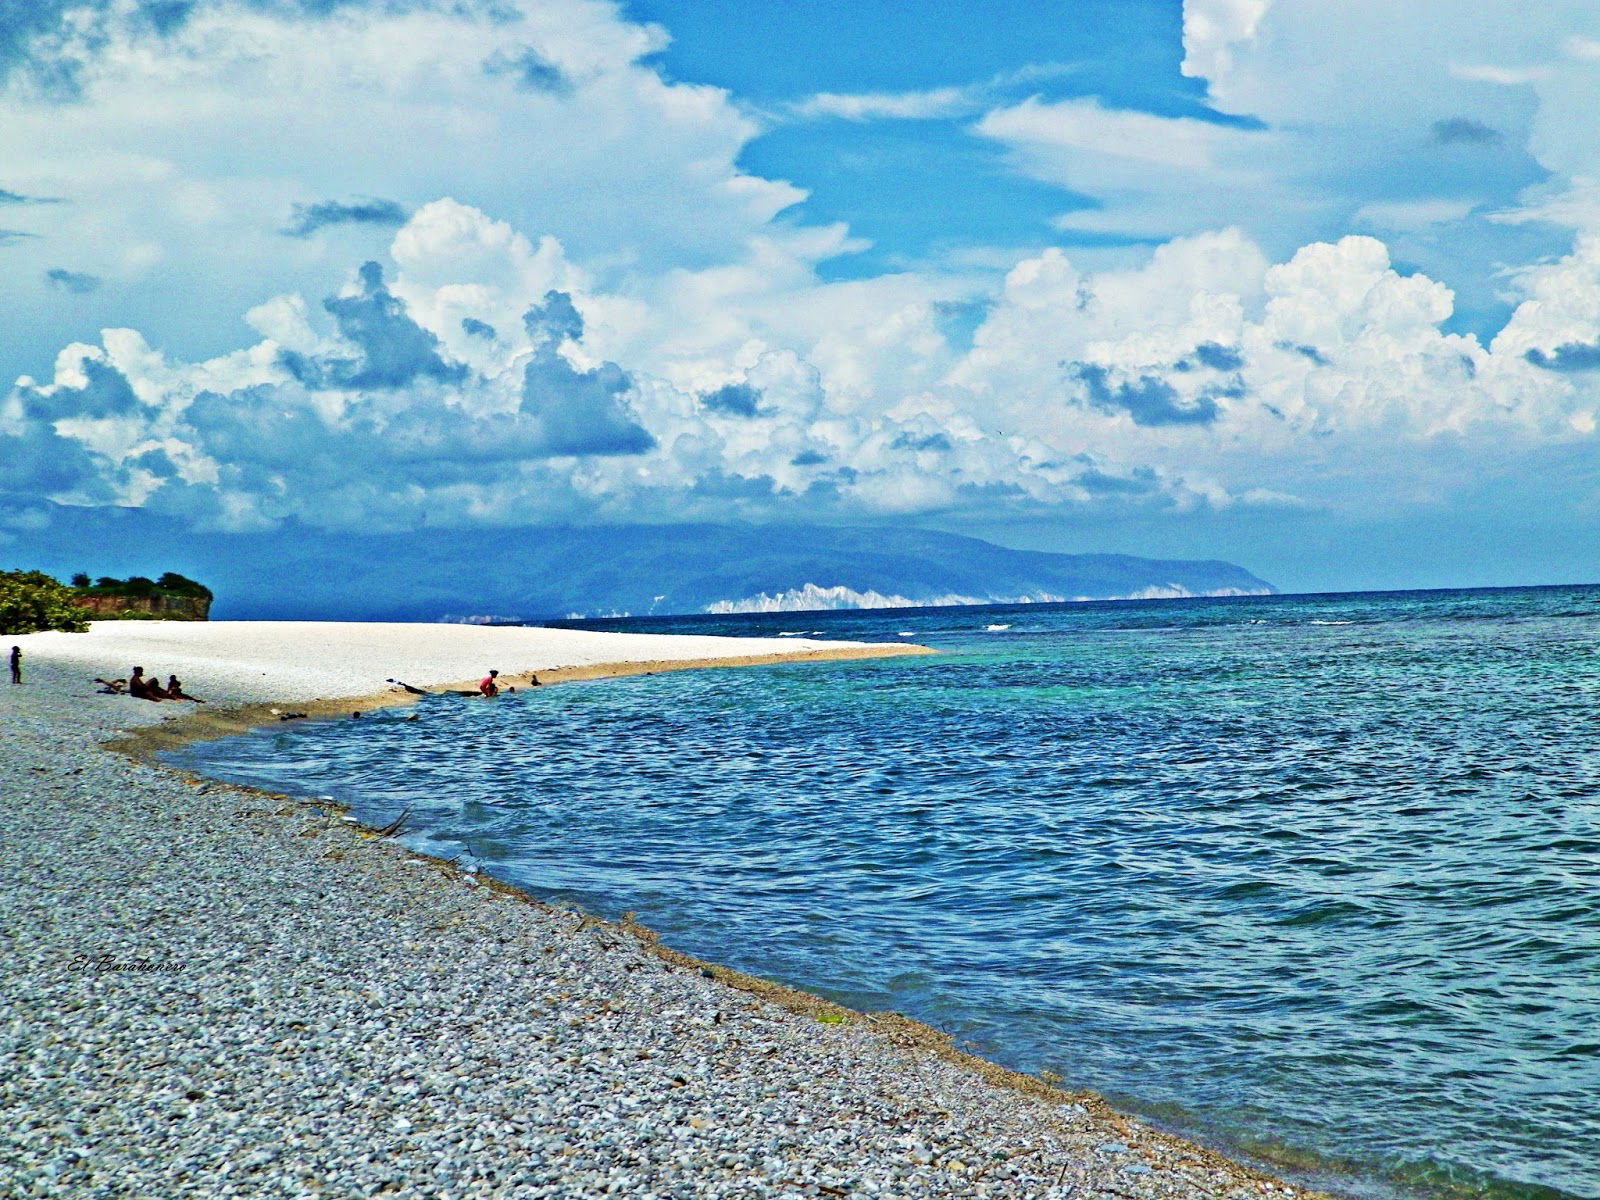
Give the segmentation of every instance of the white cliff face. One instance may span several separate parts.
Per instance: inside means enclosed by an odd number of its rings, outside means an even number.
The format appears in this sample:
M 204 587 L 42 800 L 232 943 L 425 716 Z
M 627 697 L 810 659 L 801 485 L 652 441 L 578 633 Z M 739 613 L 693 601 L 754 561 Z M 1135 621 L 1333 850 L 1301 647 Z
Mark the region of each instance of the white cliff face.
M 1095 597 L 1082 596 L 1073 598 L 1077 600 L 1108 599 L 1141 600 L 1148 599 L 1168 599 L 1268 595 L 1274 594 L 1270 589 L 1260 588 L 1254 589 L 1227 587 L 1196 591 L 1191 590 L 1176 582 L 1163 585 L 1155 585 L 1119 596 Z
M 995 602 L 985 598 L 959 595 L 919 598 L 913 598 L 902 595 L 888 595 L 872 590 L 861 591 L 845 586 L 823 586 L 809 582 L 798 588 L 792 588 L 773 594 L 764 593 L 742 599 L 718 601 L 705 607 L 706 613 L 721 614 L 854 609 L 872 609 L 981 604 Z
M 976 596 L 952 594 L 918 597 L 854 589 L 847 586 L 823 586 L 809 582 L 801 587 L 770 594 L 763 592 L 751 597 L 718 601 L 705 607 L 705 613 L 719 615 L 757 613 L 1007 604 L 1058 603 L 1072 601 L 1166 599 L 1217 596 L 1271 595 L 1270 589 L 1222 588 L 1196 592 L 1176 583 L 1148 587 L 1126 594 L 1098 596 L 1081 595 L 1069 597 L 1041 591 L 1023 596 Z

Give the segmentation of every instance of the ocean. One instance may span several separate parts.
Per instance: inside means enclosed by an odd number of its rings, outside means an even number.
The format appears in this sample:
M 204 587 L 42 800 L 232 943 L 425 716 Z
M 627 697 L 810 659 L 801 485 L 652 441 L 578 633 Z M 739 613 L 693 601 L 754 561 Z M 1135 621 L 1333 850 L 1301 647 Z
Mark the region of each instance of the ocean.
M 948 1033 L 964 1048 L 1023 1072 L 1051 1071 L 1163 1126 L 1344 1194 L 1394 1197 L 1600 1197 L 1600 1180 L 1600 586 L 1010 606 L 570 622 L 607 630 L 917 641 L 939 656 L 674 673 L 525 690 L 492 704 L 441 695 L 360 721 L 305 722 L 184 749 L 167 758 L 214 777 L 346 802 L 365 823 L 385 824 L 410 807 L 407 841 L 420 850 L 468 861 L 539 896 L 612 918 L 630 909 L 672 947 L 868 1010 L 895 1009 Z

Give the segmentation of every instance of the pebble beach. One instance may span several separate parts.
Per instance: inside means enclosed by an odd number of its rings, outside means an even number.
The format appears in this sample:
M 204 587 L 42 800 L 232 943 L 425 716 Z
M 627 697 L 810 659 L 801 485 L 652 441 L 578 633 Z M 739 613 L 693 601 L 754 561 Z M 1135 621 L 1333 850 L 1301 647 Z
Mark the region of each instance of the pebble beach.
M 25 683 L 0 695 L 0 784 L 6 833 L 0 840 L 0 923 L 7 986 L 0 990 L 0 1194 L 27 1197 L 333 1197 L 387 1195 L 454 1197 L 1299 1197 L 1313 1195 L 1114 1112 L 1096 1097 L 962 1056 L 941 1035 L 890 1014 L 862 1014 L 673 953 L 647 930 L 549 906 L 361 829 L 334 807 L 202 780 L 149 761 L 148 750 L 196 733 L 192 706 L 96 695 L 92 679 L 139 662 L 206 698 L 209 728 L 405 700 L 383 680 L 394 676 L 424 687 L 459 685 L 487 666 L 543 683 L 644 669 L 916 651 L 913 647 L 413 626 L 294 627 L 98 622 L 90 634 L 23 636 Z

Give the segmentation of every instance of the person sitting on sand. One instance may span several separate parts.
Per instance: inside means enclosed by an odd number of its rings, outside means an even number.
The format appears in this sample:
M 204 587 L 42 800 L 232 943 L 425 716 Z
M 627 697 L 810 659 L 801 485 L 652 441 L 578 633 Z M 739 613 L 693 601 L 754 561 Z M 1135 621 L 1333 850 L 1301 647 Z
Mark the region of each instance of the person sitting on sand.
M 131 671 L 127 686 L 128 695 L 138 698 L 155 701 L 159 701 L 165 698 L 165 693 L 155 681 L 144 677 L 142 666 L 134 666 Z
M 491 698 L 499 695 L 499 689 L 496 680 L 499 674 L 498 670 L 490 670 L 487 676 L 479 683 L 479 692 L 485 698 Z
M 181 681 L 173 674 L 169 674 L 166 690 L 166 695 L 169 699 L 190 701 L 199 704 L 205 703 L 205 701 L 187 694 L 182 689 Z
M 107 680 L 97 677 L 94 681 L 101 685 L 101 693 L 119 695 L 126 693 L 129 682 L 125 679 Z

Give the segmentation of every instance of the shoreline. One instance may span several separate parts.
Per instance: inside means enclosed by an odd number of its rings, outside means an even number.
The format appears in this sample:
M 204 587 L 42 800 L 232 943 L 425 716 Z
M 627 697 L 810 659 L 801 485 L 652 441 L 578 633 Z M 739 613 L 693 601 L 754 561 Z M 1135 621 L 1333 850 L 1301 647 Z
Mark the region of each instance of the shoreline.
M 1316 1196 L 1306 1189 L 1281 1183 L 1262 1171 L 1116 1112 L 1096 1094 L 1063 1090 L 1050 1081 L 1020 1074 L 955 1049 L 949 1037 L 898 1014 L 859 1014 L 811 994 L 707 963 L 662 946 L 652 933 L 627 918 L 615 923 L 553 907 L 512 885 L 462 872 L 452 865 L 405 849 L 350 820 L 327 816 L 337 806 L 219 782 L 150 761 L 152 755 L 183 742 L 232 735 L 277 718 L 270 704 L 260 701 L 213 713 L 202 710 L 171 721 L 153 705 L 117 713 L 102 704 L 101 738 L 89 745 L 103 776 L 106 763 L 135 763 L 181 826 L 207 825 L 234 842 L 233 857 L 250 844 L 249 835 L 272 840 L 262 856 L 247 856 L 255 870 L 273 874 L 273 857 L 282 854 L 293 868 L 309 867 L 320 888 L 335 888 L 337 875 L 356 869 L 388 890 L 399 889 L 409 918 L 463 902 L 490 909 L 472 914 L 475 923 L 514 914 L 541 926 L 535 936 L 565 953 L 598 943 L 607 953 L 650 963 L 718 1010 L 718 1027 L 729 1004 L 755 1004 L 762 1022 L 777 1022 L 799 1052 L 815 1041 L 850 1043 L 849 1059 L 907 1056 L 902 1062 L 874 1063 L 883 1095 L 928 1088 L 930 1075 L 946 1074 L 941 1086 L 964 1096 L 959 1105 L 942 1098 L 929 1115 L 913 1105 L 916 1118 L 972 1107 L 998 1114 L 968 1130 L 966 1157 L 915 1153 L 895 1184 L 915 1195 L 1078 1195 L 1086 1187 L 1127 1196 Z M 868 657 L 877 648 L 798 649 L 780 654 L 572 665 L 564 680 L 705 666 Z M 875 1167 L 899 1172 L 904 1157 L 860 1134 L 857 1148 L 836 1167 L 870 1175 Z M 62 727 L 60 713 L 43 713 L 43 761 L 85 749 Z M 1003 1149 L 1019 1136 L 1034 1141 L 1053 1125 L 1063 1140 L 1043 1173 L 1035 1150 Z M 784 1179 L 777 1191 L 738 1194 L 855 1195 L 823 1181 L 824 1171 L 812 1181 Z M 328 716 L 377 702 L 402 704 L 414 698 L 403 692 L 389 692 L 364 700 L 343 697 L 320 700 Z M 786 1063 L 780 1067 L 788 1081 L 811 1079 L 811 1090 L 841 1087 L 839 1070 L 817 1073 Z M 178 977 L 136 972 L 111 979 L 160 989 Z M 709 1160 L 688 1162 L 684 1178 L 697 1185 L 718 1170 Z M 549 1195 L 593 1195 L 599 1192 L 557 1181 Z M 738 1074 L 761 1066 L 741 1051 L 726 1068 Z M 375 1066 L 357 1052 L 346 1065 L 358 1076 Z M 376 899 L 359 890 L 344 898 L 365 909 Z M 107 972 L 83 970 L 77 981 L 105 983 Z M 891 644 L 882 648 L 891 654 L 917 653 L 923 649 Z M 60 670 L 45 669 L 46 683 L 60 685 Z M 309 715 L 311 701 L 283 700 Z M 49 765 L 28 764 L 35 775 L 52 775 Z M 449 944 L 440 948 L 447 962 L 454 959 Z M 131 712 L 143 719 L 126 728 Z
M 264 701 L 228 707 L 185 707 L 176 717 L 128 730 L 102 744 L 106 749 L 153 761 L 153 755 L 194 742 L 238 736 L 282 721 L 281 711 L 288 707 L 305 719 L 330 719 L 415 704 L 420 695 L 395 687 L 380 692 L 300 701 Z M 938 653 L 920 645 L 891 643 L 707 658 L 647 660 L 554 667 L 498 677 L 503 689 L 522 688 L 545 686 L 690 670 L 844 661 L 928 655 Z M 424 694 L 459 694 L 476 700 L 478 683 L 467 679 L 431 685 Z

